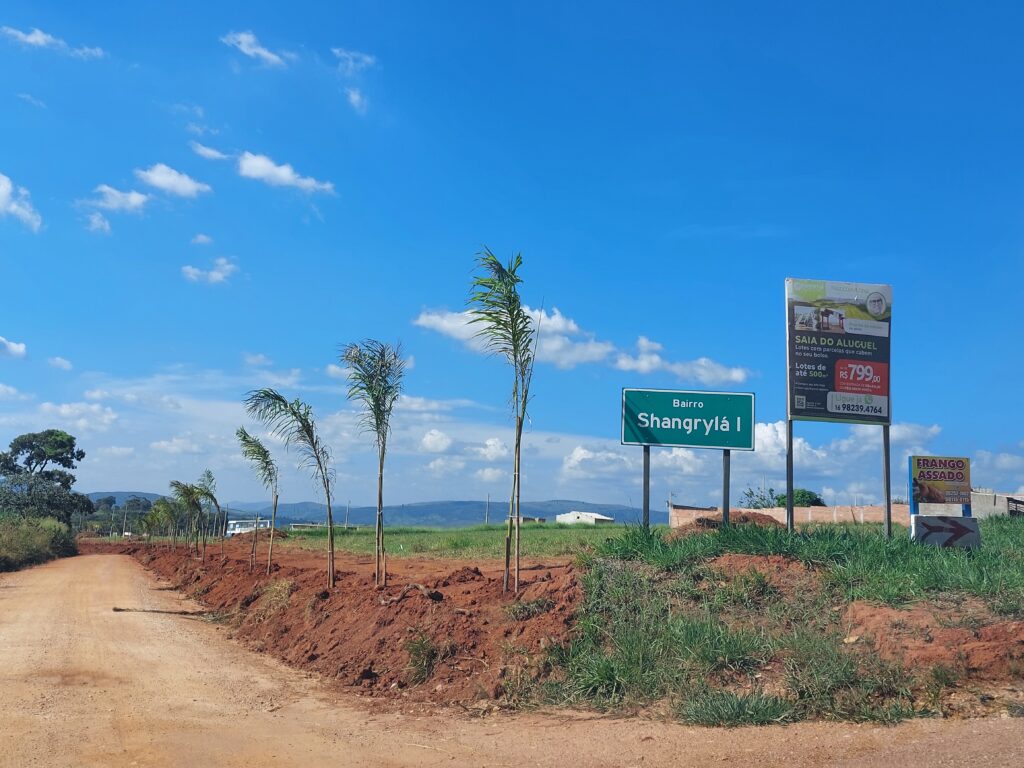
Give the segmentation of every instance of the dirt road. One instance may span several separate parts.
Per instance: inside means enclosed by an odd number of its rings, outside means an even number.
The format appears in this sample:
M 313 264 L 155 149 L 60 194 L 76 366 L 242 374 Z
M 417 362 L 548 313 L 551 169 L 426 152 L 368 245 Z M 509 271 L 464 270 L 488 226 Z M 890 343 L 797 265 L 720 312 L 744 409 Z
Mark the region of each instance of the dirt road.
M 889 766 L 932 768 L 973 764 L 992 768 L 1024 765 L 1024 719 L 998 719 L 950 722 L 919 720 L 895 728 L 820 724 L 730 731 L 560 713 L 474 719 L 454 712 L 427 717 L 369 713 L 353 698 L 225 639 L 215 626 L 197 619 L 200 608 L 154 581 L 132 558 L 120 555 L 91 555 L 64 560 L 0 578 L 0 766 L 304 766 L 583 766 L 703 766 L 711 764 L 773 766 Z

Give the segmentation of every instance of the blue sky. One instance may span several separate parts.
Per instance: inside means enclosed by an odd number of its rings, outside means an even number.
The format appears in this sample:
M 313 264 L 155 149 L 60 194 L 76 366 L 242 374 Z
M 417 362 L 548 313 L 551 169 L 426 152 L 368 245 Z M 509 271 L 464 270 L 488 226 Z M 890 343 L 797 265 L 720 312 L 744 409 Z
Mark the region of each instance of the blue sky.
M 1024 375 L 1020 319 L 1024 206 L 1019 34 L 1024 12 L 1017 4 L 866 4 L 823 10 L 813 4 L 564 4 L 392 3 L 91 4 L 88 14 L 71 4 L 12 1 L 0 17 L 0 252 L 5 291 L 0 311 L 0 444 L 23 431 L 59 426 L 74 432 L 89 455 L 80 467 L 80 488 L 154 490 L 213 468 L 228 499 L 262 497 L 232 444 L 246 390 L 270 384 L 313 403 L 336 456 L 340 497 L 370 504 L 374 488 L 372 440 L 359 433 L 337 369 L 339 345 L 368 336 L 401 343 L 414 360 L 395 428 L 385 499 L 390 502 L 503 495 L 510 484 L 509 371 L 472 348 L 460 321 L 477 251 L 486 244 L 502 257 L 523 252 L 526 303 L 547 314 L 524 466 L 524 495 L 639 504 L 640 450 L 618 446 L 620 388 L 626 386 L 756 391 L 759 450 L 734 459 L 734 495 L 749 483 L 782 486 L 785 385 L 784 277 L 891 283 L 894 287 L 893 385 L 895 489 L 903 489 L 903 459 L 910 451 L 972 456 L 975 484 L 1024 493 L 1024 436 L 1013 395 Z M 797 482 L 843 503 L 880 496 L 879 429 L 798 423 Z M 720 488 L 718 453 L 655 450 L 653 495 L 713 504 Z M 283 496 L 315 499 L 314 485 L 289 468 Z

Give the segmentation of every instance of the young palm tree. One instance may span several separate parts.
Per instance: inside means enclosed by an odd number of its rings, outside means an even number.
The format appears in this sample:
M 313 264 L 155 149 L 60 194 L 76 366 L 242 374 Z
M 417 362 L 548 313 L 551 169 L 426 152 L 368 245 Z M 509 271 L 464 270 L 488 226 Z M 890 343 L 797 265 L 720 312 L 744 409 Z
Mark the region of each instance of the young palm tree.
M 264 487 L 272 493 L 272 514 L 268 555 L 267 574 L 271 574 L 273 546 L 276 523 L 276 514 L 278 503 L 278 467 L 269 451 L 257 437 L 248 433 L 244 427 L 239 427 L 236 432 L 242 451 L 243 457 L 249 461 Z M 257 526 L 254 532 L 251 562 L 255 563 L 256 545 L 256 538 L 258 534 L 258 516 Z
M 211 470 L 205 469 L 194 486 L 199 489 L 202 501 L 213 506 L 216 512 L 214 520 L 214 526 L 219 533 L 221 541 L 221 552 L 222 560 L 224 557 L 224 541 L 226 534 L 226 514 L 223 525 L 221 519 L 222 515 L 222 511 L 216 496 L 216 481 Z M 205 535 L 204 537 L 204 557 L 205 555 Z
M 393 346 L 371 339 L 358 343 L 349 344 L 342 350 L 341 361 L 348 366 L 349 391 L 348 398 L 363 403 L 364 409 L 361 420 L 364 430 L 375 435 L 378 454 L 377 512 L 375 526 L 375 584 L 386 587 L 387 577 L 383 524 L 383 475 L 387 443 L 390 432 L 390 419 L 396 402 L 401 394 L 406 362 L 402 357 L 400 345 Z
M 514 572 L 514 593 L 519 591 L 521 514 L 520 509 L 520 485 L 522 432 L 526 416 L 535 358 L 537 336 L 531 319 L 522 306 L 518 288 L 523 279 L 517 275 L 523 261 L 519 253 L 504 266 L 490 250 L 486 248 L 477 257 L 477 266 L 480 272 L 474 279 L 469 300 L 471 323 L 480 324 L 476 336 L 482 339 L 490 353 L 504 357 L 513 368 L 514 379 L 510 401 L 512 406 L 515 423 L 515 432 L 513 458 L 513 482 L 510 500 L 508 528 L 506 533 L 503 590 L 508 591 L 511 553 L 510 541 L 514 530 L 515 565 Z
M 311 406 L 297 399 L 290 402 L 274 389 L 267 388 L 248 392 L 245 403 L 249 416 L 262 423 L 284 440 L 286 448 L 295 448 L 300 456 L 300 466 L 310 471 L 320 482 L 324 492 L 327 509 L 328 547 L 328 586 L 334 588 L 335 582 L 334 533 L 332 507 L 332 488 L 334 480 L 334 472 L 330 465 L 331 453 L 318 434 Z
M 201 490 L 195 485 L 175 480 L 170 482 L 170 489 L 174 498 L 185 510 L 187 525 L 186 539 L 190 549 L 194 536 L 195 544 L 195 555 L 199 555 L 200 518 L 202 514 L 202 508 L 203 498 Z

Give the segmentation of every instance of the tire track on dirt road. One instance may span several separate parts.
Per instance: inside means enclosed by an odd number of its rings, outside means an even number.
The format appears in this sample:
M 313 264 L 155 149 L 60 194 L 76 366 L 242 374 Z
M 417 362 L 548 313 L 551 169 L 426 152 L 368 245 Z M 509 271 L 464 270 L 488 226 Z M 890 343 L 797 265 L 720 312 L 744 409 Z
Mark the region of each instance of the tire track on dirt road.
M 131 557 L 120 555 L 88 555 L 57 561 L 14 574 L 0 575 L 0 766 L 244 766 L 248 768 L 267 766 L 517 766 L 705 766 L 712 764 L 775 766 L 892 766 L 930 768 L 963 765 L 965 760 L 991 768 L 1024 766 L 1024 720 L 913 721 L 894 728 L 819 723 L 726 731 L 560 711 L 474 719 L 450 710 L 427 716 L 368 712 L 354 697 L 225 639 L 216 627 L 184 614 L 200 612 L 200 607 L 160 585 Z

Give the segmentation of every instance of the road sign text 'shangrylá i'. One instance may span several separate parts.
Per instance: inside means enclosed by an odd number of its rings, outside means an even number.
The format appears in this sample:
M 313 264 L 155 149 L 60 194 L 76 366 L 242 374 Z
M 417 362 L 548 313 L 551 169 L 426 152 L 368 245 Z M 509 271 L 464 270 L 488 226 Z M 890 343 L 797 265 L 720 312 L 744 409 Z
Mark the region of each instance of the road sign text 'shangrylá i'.
M 623 389 L 621 442 L 625 445 L 645 445 L 733 450 L 754 450 L 754 393 L 732 393 L 643 389 Z

